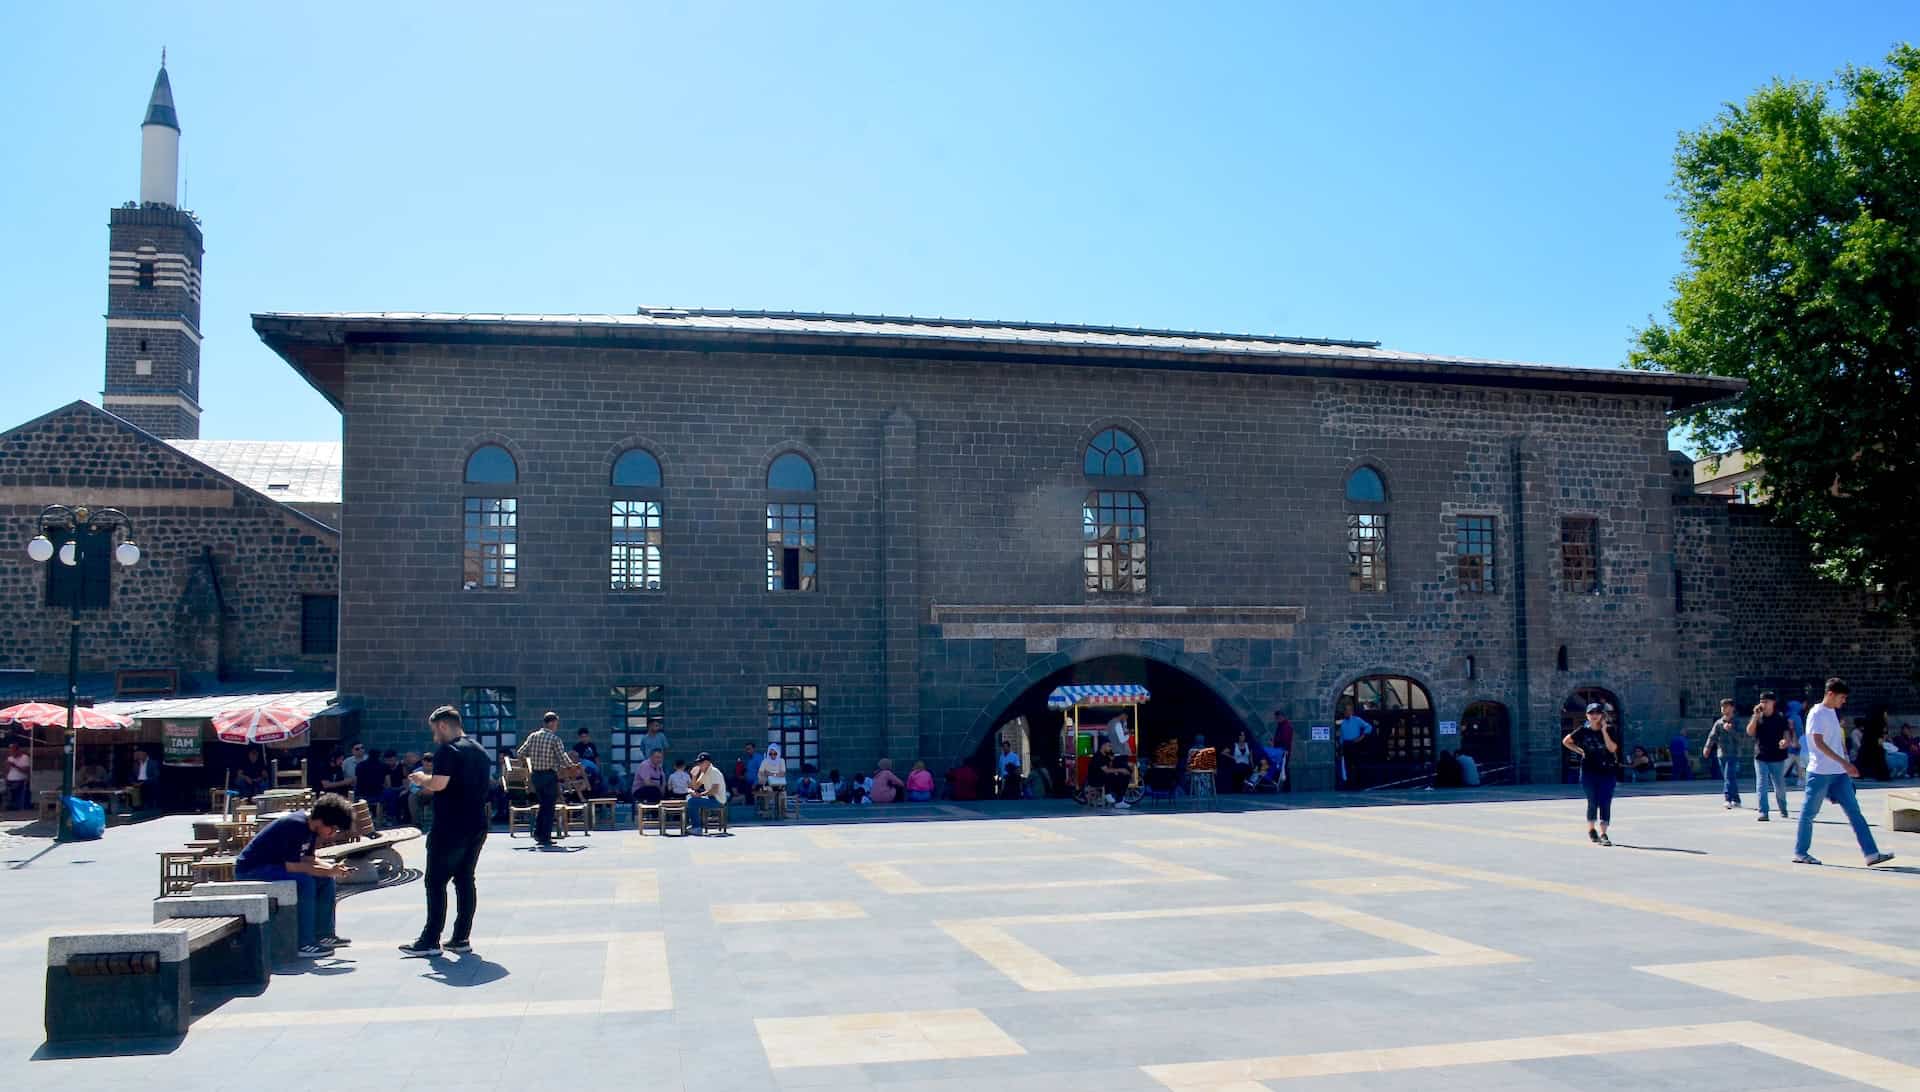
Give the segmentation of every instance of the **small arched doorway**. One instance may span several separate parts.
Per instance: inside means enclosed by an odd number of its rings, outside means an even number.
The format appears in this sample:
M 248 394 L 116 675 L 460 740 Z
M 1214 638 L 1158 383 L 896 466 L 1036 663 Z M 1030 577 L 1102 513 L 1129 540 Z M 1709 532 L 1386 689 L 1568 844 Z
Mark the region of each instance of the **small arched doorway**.
M 1511 726 L 1509 711 L 1505 705 L 1490 701 L 1477 701 L 1467 706 L 1461 715 L 1458 743 L 1459 753 L 1472 757 L 1483 779 L 1510 780 L 1512 755 Z
M 1211 744 L 1225 750 L 1241 730 L 1252 730 L 1230 704 L 1203 681 L 1172 665 L 1134 655 L 1115 654 L 1068 665 L 1032 683 L 1007 705 L 967 761 L 991 785 L 1002 738 L 1014 741 L 1017 751 L 1023 740 L 1027 750 L 1026 775 L 1043 772 L 1047 789 L 1054 794 L 1064 794 L 1060 741 L 1063 713 L 1047 708 L 1047 696 L 1062 685 L 1127 684 L 1145 685 L 1152 697 L 1139 709 L 1137 726 L 1142 755 L 1150 755 L 1167 740 L 1179 740 L 1181 755 L 1196 735 L 1205 735 Z
M 1430 694 L 1419 682 L 1404 676 L 1378 675 L 1362 677 L 1349 684 L 1336 700 L 1336 736 L 1339 742 L 1340 787 L 1359 789 L 1387 785 L 1424 776 L 1431 771 L 1435 752 L 1435 718 Z
M 1576 731 L 1585 724 L 1585 710 L 1589 704 L 1598 703 L 1606 707 L 1608 723 L 1622 752 L 1621 756 L 1623 763 L 1630 753 L 1624 732 L 1626 727 L 1619 700 L 1611 691 L 1598 687 L 1580 687 L 1570 692 L 1563 704 L 1561 719 L 1561 737 Z M 1560 746 L 1563 757 L 1563 783 L 1575 783 L 1579 781 L 1578 758 Z

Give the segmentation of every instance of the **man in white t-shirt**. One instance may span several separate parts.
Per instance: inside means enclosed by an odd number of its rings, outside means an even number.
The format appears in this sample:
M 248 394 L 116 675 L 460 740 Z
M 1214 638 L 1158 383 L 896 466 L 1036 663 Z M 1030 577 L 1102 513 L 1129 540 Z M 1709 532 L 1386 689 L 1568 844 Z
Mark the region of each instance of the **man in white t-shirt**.
M 1841 678 L 1828 678 L 1823 699 L 1808 711 L 1804 744 L 1808 763 L 1793 862 L 1814 865 L 1822 863 L 1810 855 L 1814 820 L 1825 799 L 1831 799 L 1845 812 L 1869 867 L 1895 859 L 1893 854 L 1879 851 L 1857 801 L 1852 779 L 1858 776 L 1858 770 L 1847 758 L 1847 745 L 1837 712 L 1847 703 L 1848 686 Z
M 707 810 L 727 808 L 728 799 L 726 783 L 724 777 L 713 763 L 709 753 L 701 752 L 697 757 L 690 773 L 690 794 L 687 798 L 687 813 L 704 835 L 707 828 L 705 814 Z

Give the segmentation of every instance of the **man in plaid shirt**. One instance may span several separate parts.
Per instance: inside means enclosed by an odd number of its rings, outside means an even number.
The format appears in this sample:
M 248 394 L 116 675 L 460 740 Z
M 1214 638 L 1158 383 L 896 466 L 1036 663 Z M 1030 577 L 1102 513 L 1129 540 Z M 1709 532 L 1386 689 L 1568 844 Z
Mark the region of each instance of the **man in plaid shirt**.
M 544 714 L 540 728 L 527 736 L 517 750 L 517 757 L 527 762 L 531 771 L 531 785 L 537 797 L 538 807 L 534 836 L 536 843 L 545 848 L 553 847 L 553 833 L 556 803 L 558 795 L 558 771 L 564 760 L 565 747 L 558 735 L 559 719 L 556 713 L 549 711 Z

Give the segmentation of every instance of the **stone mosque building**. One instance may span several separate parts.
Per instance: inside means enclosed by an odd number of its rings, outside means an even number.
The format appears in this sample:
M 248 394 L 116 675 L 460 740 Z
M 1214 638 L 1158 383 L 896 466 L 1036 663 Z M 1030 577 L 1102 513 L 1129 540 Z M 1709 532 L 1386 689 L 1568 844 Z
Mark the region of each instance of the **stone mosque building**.
M 1142 683 L 1152 692 L 1139 720 L 1145 739 L 1269 737 L 1276 712 L 1294 724 L 1299 787 L 1334 785 L 1333 724 L 1353 710 L 1376 729 L 1347 756 L 1353 788 L 1415 780 L 1440 750 L 1466 751 L 1497 778 L 1558 781 L 1568 712 L 1604 700 L 1633 744 L 1703 734 L 1722 695 L 1747 703 L 1765 686 L 1799 695 L 1830 672 L 1850 677 L 1857 706 L 1920 710 L 1915 636 L 1855 593 L 1818 584 L 1800 540 L 1754 508 L 1694 492 L 1692 464 L 1666 447 L 1672 413 L 1739 394 L 1737 380 L 1436 356 L 1366 342 L 1048 324 L 660 308 L 601 315 L 358 313 L 256 314 L 258 336 L 342 413 L 341 448 L 198 441 L 200 222 L 172 204 L 169 162 L 178 127 L 163 71 L 147 119 L 140 202 L 112 213 L 106 391 L 101 409 L 77 404 L 0 437 L 0 483 L 15 527 L 30 518 L 16 499 L 97 486 L 180 522 L 183 559 L 242 516 L 274 529 L 219 540 L 255 583 L 223 607 L 235 667 L 337 670 L 338 701 L 373 745 L 417 745 L 427 711 L 455 700 L 487 746 L 509 746 L 549 708 L 625 767 L 645 730 L 664 726 L 679 753 L 779 740 L 792 760 L 849 770 L 924 758 L 934 769 L 986 755 L 1007 724 L 1025 724 L 1036 763 L 1058 753 L 1047 693 L 1063 683 Z M 192 666 L 162 616 L 192 594 L 192 564 L 147 570 L 149 623 L 114 617 L 152 640 L 123 646 L 120 667 Z M 7 622 L 0 667 L 44 667 L 44 625 L 23 557 L 0 556 Z M 301 622 L 314 598 L 338 595 L 338 653 L 308 660 Z M 88 436 L 88 459 L 74 461 L 68 436 Z

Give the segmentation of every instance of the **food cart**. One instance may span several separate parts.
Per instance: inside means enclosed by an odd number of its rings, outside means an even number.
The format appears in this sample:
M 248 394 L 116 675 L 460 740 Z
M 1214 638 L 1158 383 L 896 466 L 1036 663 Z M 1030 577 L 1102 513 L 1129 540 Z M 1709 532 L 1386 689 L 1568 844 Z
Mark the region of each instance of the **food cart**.
M 1130 803 L 1140 798 L 1140 772 L 1138 759 L 1139 727 L 1139 707 L 1150 699 L 1148 688 L 1135 684 L 1062 685 L 1048 694 L 1048 709 L 1062 712 L 1061 751 L 1064 776 L 1076 799 L 1084 799 L 1090 764 L 1102 738 L 1113 738 L 1116 752 L 1133 758 L 1133 786 L 1126 795 Z M 1090 710 L 1121 714 L 1090 719 L 1085 713 Z

